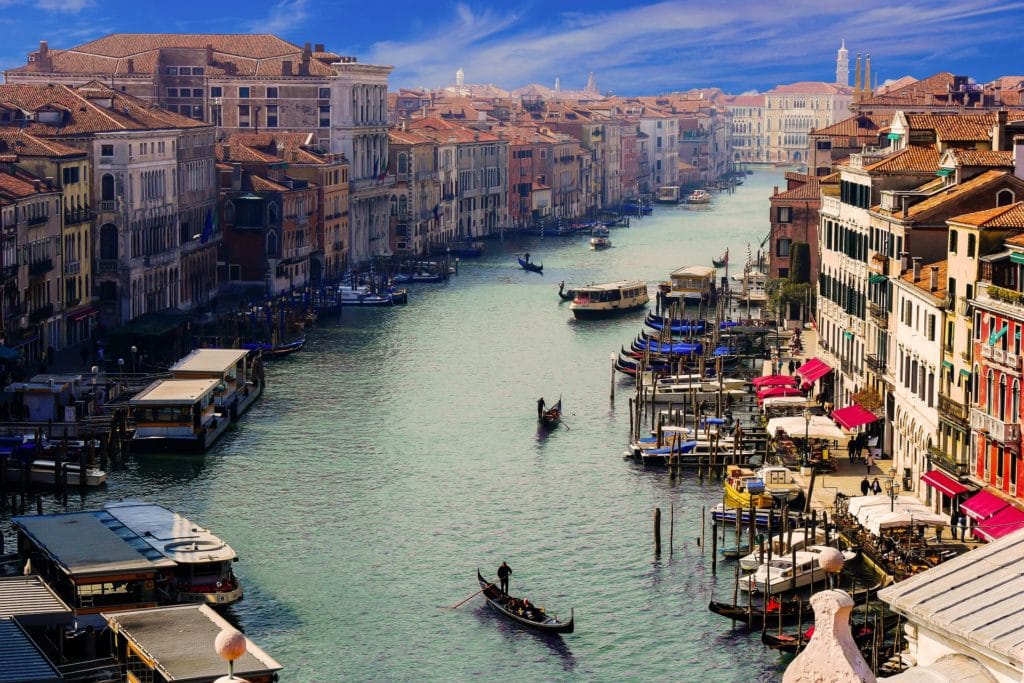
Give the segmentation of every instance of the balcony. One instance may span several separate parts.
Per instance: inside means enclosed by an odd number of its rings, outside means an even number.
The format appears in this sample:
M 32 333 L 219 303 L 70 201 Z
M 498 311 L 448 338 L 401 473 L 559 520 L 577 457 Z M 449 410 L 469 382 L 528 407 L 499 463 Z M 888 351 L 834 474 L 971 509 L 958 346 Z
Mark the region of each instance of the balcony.
M 821 196 L 821 204 L 820 213 L 827 214 L 833 217 L 839 217 L 841 203 L 838 197 Z
M 54 309 L 53 304 L 46 304 L 33 310 L 29 314 L 29 321 L 31 324 L 35 324 L 47 319 L 53 315 Z
M 3 266 L 0 270 L 0 277 L 5 280 L 16 279 L 18 276 L 19 266 L 15 264 L 16 265 L 7 265 Z
M 177 260 L 178 256 L 177 251 L 163 251 L 146 256 L 143 259 L 144 266 L 149 267 L 155 267 L 169 264 Z
M 991 363 L 1015 371 L 1019 371 L 1021 367 L 1021 356 L 984 342 L 980 343 L 980 355 Z
M 54 269 L 52 258 L 46 258 L 30 263 L 28 267 L 30 277 L 36 277 L 44 275 Z
M 351 189 L 353 193 L 357 193 L 363 191 L 376 188 L 388 188 L 393 186 L 396 178 L 392 175 L 387 175 L 382 178 L 376 177 L 357 179 L 351 180 Z
M 116 200 L 105 200 L 99 202 L 99 210 L 102 212 L 116 212 Z
M 40 216 L 29 218 L 26 220 L 28 226 L 36 226 L 45 224 L 49 220 L 49 216 L 43 215 L 45 216 Z
M 71 262 L 66 262 L 64 265 L 64 274 L 70 276 L 79 274 L 81 271 L 81 261 L 73 261 Z
M 65 225 L 71 225 L 90 221 L 93 217 L 93 212 L 87 208 L 65 211 L 64 216 L 64 221 Z
M 873 354 L 865 355 L 865 364 L 870 372 L 880 375 L 884 373 L 886 366 L 885 359 Z
M 977 408 L 972 407 L 970 415 L 970 429 L 987 434 L 989 438 L 1003 444 L 1012 443 L 1018 443 L 1020 439 L 1020 425 L 1013 423 L 1007 423 L 984 412 Z
M 99 259 L 97 262 L 97 273 L 109 273 L 116 274 L 119 269 L 119 261 L 116 259 Z
M 965 426 L 968 424 L 969 419 L 968 410 L 961 401 L 958 401 L 940 392 L 938 399 L 938 409 L 939 413 Z
M 967 463 L 960 462 L 954 457 L 946 453 L 938 447 L 933 446 L 928 449 L 929 457 L 933 464 L 952 474 L 957 477 L 961 477 L 966 476 L 969 472 Z
M 888 328 L 889 314 L 882 305 L 873 303 L 869 303 L 868 308 L 871 319 L 879 328 L 886 329 Z

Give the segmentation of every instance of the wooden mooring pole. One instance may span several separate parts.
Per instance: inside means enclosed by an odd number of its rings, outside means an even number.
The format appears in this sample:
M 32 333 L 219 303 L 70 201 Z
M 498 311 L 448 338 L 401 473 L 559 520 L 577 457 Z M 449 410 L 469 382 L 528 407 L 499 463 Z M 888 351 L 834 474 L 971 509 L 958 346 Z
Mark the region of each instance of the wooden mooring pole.
M 656 556 L 660 556 L 661 550 L 661 511 L 660 507 L 656 507 L 654 511 L 654 536 L 655 552 Z

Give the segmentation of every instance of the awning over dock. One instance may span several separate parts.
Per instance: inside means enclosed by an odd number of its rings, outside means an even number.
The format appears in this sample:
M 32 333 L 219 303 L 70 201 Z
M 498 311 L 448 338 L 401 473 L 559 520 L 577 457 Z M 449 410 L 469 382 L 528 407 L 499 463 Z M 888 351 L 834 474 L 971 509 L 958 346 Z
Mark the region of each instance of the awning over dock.
M 943 472 L 939 470 L 932 470 L 921 476 L 922 482 L 951 498 L 971 490 L 959 482 Z
M 854 404 L 849 406 L 833 411 L 831 417 L 837 424 L 845 429 L 852 431 L 861 426 L 872 423 L 878 420 L 878 416 L 859 405 Z
M 796 374 L 800 376 L 806 383 L 810 384 L 820 379 L 832 371 L 831 367 L 819 358 L 815 358 L 806 362 L 796 369 Z
M 961 503 L 960 508 L 966 515 L 977 522 L 987 519 L 1008 506 L 1007 502 L 987 491 L 983 490 L 971 497 Z

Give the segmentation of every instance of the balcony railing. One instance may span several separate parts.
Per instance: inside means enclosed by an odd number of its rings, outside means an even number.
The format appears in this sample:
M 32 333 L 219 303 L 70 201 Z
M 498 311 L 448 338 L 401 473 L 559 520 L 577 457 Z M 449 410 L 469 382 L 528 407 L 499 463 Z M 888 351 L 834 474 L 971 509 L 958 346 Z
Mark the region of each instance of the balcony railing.
M 27 219 L 27 226 L 35 226 L 45 224 L 49 220 L 49 216 L 43 216 L 31 217 Z
M 116 273 L 119 268 L 119 261 L 116 259 L 99 259 L 97 262 L 97 273 Z
M 969 472 L 968 466 L 966 462 L 960 462 L 957 458 L 946 453 L 938 447 L 933 446 L 928 449 L 929 456 L 933 464 L 938 466 L 957 477 L 966 476 Z
M 885 308 L 878 304 L 874 303 L 869 303 L 868 308 L 870 316 L 877 326 L 884 329 L 888 328 L 889 313 Z
M 53 270 L 53 262 L 51 258 L 46 258 L 30 263 L 28 267 L 30 276 L 41 276 Z
M 869 371 L 879 375 L 884 373 L 886 366 L 885 359 L 873 354 L 865 355 L 865 364 Z
M 99 210 L 106 212 L 112 212 L 116 211 L 116 201 L 112 200 L 105 200 L 99 202 Z
M 1021 356 L 1014 353 L 992 345 L 982 342 L 980 346 L 981 357 L 992 363 L 1016 371 L 1021 369 Z
M 71 261 L 64 264 L 64 271 L 65 275 L 78 275 L 81 271 L 81 261 Z
M 841 203 L 838 197 L 821 196 L 821 212 L 829 214 L 838 218 L 840 211 L 840 207 Z
M 52 304 L 46 304 L 33 310 L 29 314 L 29 319 L 30 323 L 34 324 L 45 320 L 53 315 L 54 308 Z
M 1020 426 L 1015 423 L 1008 423 L 989 415 L 977 408 L 972 408 L 970 416 L 970 427 L 974 430 L 987 433 L 990 438 L 1003 444 L 1019 442 L 1020 438 Z
M 965 425 L 969 422 L 969 414 L 967 409 L 962 402 L 954 399 L 940 392 L 938 399 L 938 412 Z

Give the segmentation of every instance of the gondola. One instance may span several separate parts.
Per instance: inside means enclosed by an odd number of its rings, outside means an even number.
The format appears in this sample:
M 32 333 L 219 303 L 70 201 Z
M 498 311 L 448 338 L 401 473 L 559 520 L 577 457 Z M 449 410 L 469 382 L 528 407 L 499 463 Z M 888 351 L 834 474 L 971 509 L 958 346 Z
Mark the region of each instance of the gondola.
M 562 403 L 561 398 L 555 404 L 543 412 L 539 419 L 539 421 L 543 427 L 549 428 L 554 427 L 559 424 L 561 417 Z
M 542 273 L 543 269 L 543 264 L 538 264 L 530 262 L 525 260 L 521 257 L 517 257 L 517 260 L 521 268 L 531 272 Z
M 728 249 L 726 249 L 721 258 L 717 259 L 712 258 L 712 263 L 715 268 L 720 268 L 724 267 L 728 265 L 729 255 Z
M 498 586 L 485 580 L 478 569 L 478 579 L 488 605 L 503 615 L 523 625 L 549 633 L 574 633 L 574 610 L 570 611 L 570 618 L 567 622 L 559 620 L 544 613 L 543 608 L 532 607 L 529 614 L 523 612 L 522 608 L 516 606 L 522 604 L 524 600 L 511 597 L 503 593 Z
M 796 597 L 780 600 L 777 609 L 766 610 L 762 605 L 735 605 L 727 602 L 709 601 L 709 611 L 731 619 L 739 624 L 748 623 L 752 629 L 781 624 L 790 625 L 801 622 L 813 624 L 814 612 L 808 600 Z M 866 602 L 883 586 L 881 582 L 873 586 L 850 594 L 856 604 Z
M 263 342 L 256 342 L 242 343 L 239 347 L 253 351 L 261 351 L 263 360 L 270 360 L 284 357 L 303 349 L 305 342 L 305 337 L 287 343 L 276 345 Z
M 761 635 L 762 642 L 769 648 L 783 652 L 794 654 L 803 649 L 809 641 L 814 629 L 813 623 L 804 633 L 795 634 L 789 633 L 772 633 L 766 629 Z M 855 643 L 863 650 L 871 645 L 875 632 L 875 623 L 869 622 L 851 623 L 851 634 Z M 893 629 L 901 619 L 901 614 L 889 614 L 883 618 L 878 626 L 883 634 Z
M 575 297 L 575 289 L 564 289 L 564 282 L 559 284 L 559 289 L 558 293 L 561 300 L 566 301 L 572 301 Z

